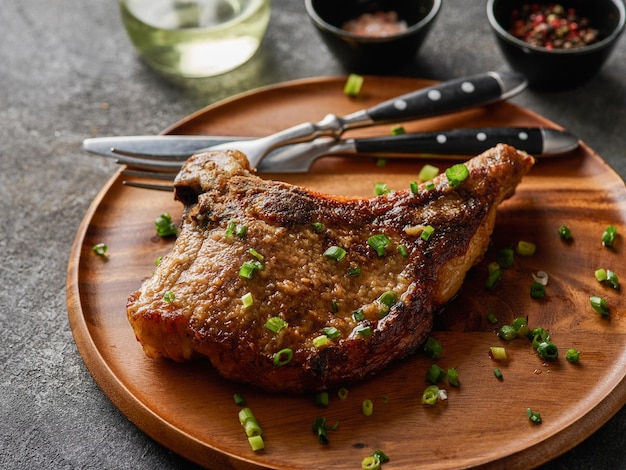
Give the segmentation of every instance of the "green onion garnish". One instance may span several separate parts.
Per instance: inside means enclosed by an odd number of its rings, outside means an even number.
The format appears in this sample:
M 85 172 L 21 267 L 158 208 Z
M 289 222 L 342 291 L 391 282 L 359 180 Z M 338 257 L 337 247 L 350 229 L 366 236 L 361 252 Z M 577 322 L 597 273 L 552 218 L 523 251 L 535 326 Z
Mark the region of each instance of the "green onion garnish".
M 391 135 L 402 135 L 406 133 L 406 131 L 404 127 L 400 125 L 396 125 L 398 126 L 394 126 L 391 130 Z
M 446 176 L 450 184 L 454 188 L 458 188 L 463 181 L 469 177 L 469 170 L 465 164 L 461 163 L 462 164 L 457 164 L 450 167 L 445 171 Z
M 376 166 L 380 168 L 381 168 L 385 167 L 387 163 L 387 159 L 385 158 L 379 158 L 377 159 L 376 160 Z
M 541 358 L 549 360 L 555 360 L 558 356 L 558 348 L 553 343 L 549 342 L 541 342 L 537 348 L 537 353 Z
M 425 164 L 421 169 L 418 175 L 419 180 L 425 182 L 425 181 L 429 181 L 436 177 L 439 173 L 439 168 L 429 164 Z
M 363 309 L 357 309 L 352 312 L 352 316 L 355 321 L 361 321 L 365 319 L 365 317 Z
M 256 418 L 250 409 L 246 407 L 241 409 L 238 414 L 239 419 L 240 423 L 244 429 L 248 437 L 255 436 L 262 436 L 262 430 L 258 423 Z
M 364 77 L 357 74 L 350 74 L 348 77 L 344 86 L 344 94 L 351 96 L 357 96 L 360 92 L 362 88 L 364 81 Z
M 535 254 L 536 250 L 536 246 L 534 243 L 522 240 L 518 242 L 516 249 L 516 251 L 519 255 L 524 256 L 531 256 Z
M 283 366 L 287 364 L 292 360 L 293 356 L 293 351 L 289 348 L 285 348 L 274 354 L 273 359 L 273 364 L 276 366 Z
M 540 299 L 544 298 L 546 294 L 546 286 L 538 282 L 533 282 L 530 287 L 530 294 L 531 298 Z
M 380 460 L 377 456 L 370 455 L 366 457 L 361 461 L 361 470 L 380 470 L 381 466 Z
M 428 241 L 434 232 L 436 230 L 430 225 L 426 225 L 428 226 L 425 226 L 420 236 L 424 241 Z
M 447 380 L 448 382 L 451 386 L 460 387 L 460 383 L 458 370 L 454 368 L 448 368 L 447 373 Z
M 313 424 L 312 429 L 313 433 L 317 435 L 319 443 L 323 445 L 327 445 L 329 441 L 327 433 L 328 430 L 336 430 L 338 426 L 338 421 L 332 426 L 327 426 L 326 419 L 325 417 L 316 417 Z
M 398 299 L 396 293 L 392 291 L 387 291 L 380 296 L 378 300 L 381 304 L 389 308 L 395 304 L 395 302 L 396 304 Z
M 567 350 L 566 355 L 565 357 L 567 361 L 571 363 L 575 363 L 579 362 L 579 358 L 580 354 L 578 349 L 572 348 L 571 348 Z
M 358 266 L 349 266 L 347 270 L 348 275 L 352 277 L 356 277 L 360 275 L 362 271 L 360 267 Z
M 374 249 L 379 257 L 384 256 L 386 248 L 390 243 L 390 239 L 386 235 L 382 234 L 377 234 L 368 238 L 367 243 L 370 247 Z
M 489 323 L 491 324 L 495 324 L 498 322 L 498 318 L 496 316 L 493 312 L 489 312 L 486 318 Z
M 496 368 L 495 370 L 494 368 L 494 374 L 496 378 L 500 380 L 503 379 L 503 375 L 500 369 Z
M 260 261 L 264 261 L 264 256 L 258 252 L 258 251 L 253 248 L 252 248 L 248 250 L 248 253 L 253 256 Z
M 327 345 L 329 340 L 329 338 L 325 335 L 322 335 L 315 337 L 312 341 L 314 347 L 317 348 L 321 348 Z
M 264 442 L 262 436 L 258 435 L 260 436 L 252 436 L 248 437 L 248 439 L 251 449 L 256 452 L 256 451 L 263 450 L 264 448 Z
M 570 241 L 572 238 L 572 233 L 570 229 L 566 226 L 565 225 L 561 225 L 558 230 L 559 235 L 562 239 L 566 241 Z
M 175 298 L 175 294 L 171 291 L 167 291 L 164 295 L 163 299 L 165 302 L 170 303 L 174 302 Z
M 408 257 L 409 255 L 407 248 L 403 245 L 398 245 L 397 247 L 397 251 L 399 252 L 402 257 Z
M 616 273 L 610 270 L 602 269 L 595 270 L 596 281 L 603 282 L 605 283 L 614 289 L 618 290 L 620 287 L 619 282 L 619 278 Z
M 533 328 L 530 333 L 531 344 L 533 348 L 537 348 L 542 342 L 548 342 L 550 339 L 550 335 L 548 331 L 543 328 Z
M 360 326 L 362 325 L 355 327 L 355 332 L 360 336 L 364 338 L 367 338 L 371 336 L 372 332 L 371 327 L 367 326 Z
M 597 296 L 590 296 L 590 303 L 592 307 L 595 311 L 599 313 L 603 316 L 609 316 L 609 309 L 608 302 L 604 298 Z
M 265 327 L 274 333 L 277 333 L 284 328 L 285 328 L 289 325 L 284 320 L 278 317 L 273 317 L 269 319 L 268 319 L 266 323 L 265 322 Z
M 233 395 L 233 399 L 234 401 L 237 406 L 245 406 L 246 402 L 245 398 L 240 394 L 236 393 L 234 394 Z
M 312 225 L 314 231 L 320 233 L 318 232 L 322 232 L 325 228 L 324 224 L 320 222 L 313 222 Z
M 328 392 L 324 391 L 315 394 L 315 404 L 319 406 L 326 407 L 328 406 L 329 402 L 329 396 Z
M 431 191 L 435 189 L 436 188 L 435 184 L 431 181 L 429 181 L 425 183 L 425 186 L 428 191 Z
M 339 309 L 338 303 L 335 298 L 331 302 L 331 309 L 332 313 L 338 313 Z
M 503 274 L 502 270 L 498 267 L 497 263 L 493 266 L 497 266 L 497 268 L 492 268 L 490 263 L 487 279 L 485 283 L 486 288 L 490 290 L 494 289 L 498 284 L 502 278 Z
M 341 334 L 339 330 L 335 327 L 331 326 L 332 327 L 326 327 L 322 329 L 322 331 L 327 337 L 331 339 L 335 339 L 339 337 Z
M 100 256 L 105 256 L 108 248 L 106 244 L 102 243 L 98 243 L 92 247 L 93 252 L 97 255 Z
M 155 219 L 154 223 L 157 234 L 161 237 L 175 236 L 178 234 L 178 230 L 176 226 L 173 222 L 171 216 L 167 213 L 162 213 L 159 217 Z
M 411 183 L 410 181 L 410 190 L 412 194 L 418 194 L 419 190 L 419 186 L 417 182 L 416 181 L 412 181 Z
M 251 293 L 249 292 L 248 292 L 241 297 L 243 308 L 248 308 L 252 306 L 253 304 L 253 297 Z
M 227 225 L 227 228 L 224 233 L 224 235 L 227 239 L 228 238 L 234 233 L 236 227 L 236 223 L 232 221 Z
M 518 337 L 523 338 L 528 337 L 530 333 L 530 330 L 528 326 L 527 321 L 525 318 L 518 317 L 513 321 L 512 326 L 516 332 Z
M 532 408 L 527 408 L 526 412 L 528 417 L 530 421 L 537 424 L 541 423 L 541 417 L 539 412 L 534 412 L 530 409 Z
M 612 247 L 616 238 L 617 234 L 617 229 L 615 226 L 609 225 L 605 230 L 602 235 L 602 244 L 607 247 Z
M 511 248 L 504 248 L 498 251 L 498 252 L 496 261 L 501 268 L 508 268 L 512 266 L 514 262 L 514 250 Z
M 251 279 L 257 270 L 264 270 L 264 264 L 257 260 L 248 261 L 243 263 L 239 271 L 239 275 L 244 278 Z
M 421 400 L 422 404 L 432 405 L 436 404 L 439 394 L 439 389 L 437 385 L 431 385 L 426 388 L 423 393 Z
M 346 255 L 346 250 L 340 247 L 336 246 L 330 246 L 323 254 L 324 256 L 330 259 L 336 260 L 337 261 L 341 261 Z
M 506 341 L 510 341 L 516 338 L 517 336 L 517 331 L 510 325 L 503 325 L 498 331 L 498 336 L 502 339 Z
M 490 347 L 490 349 L 491 357 L 495 360 L 504 360 L 508 357 L 507 356 L 505 348 L 501 347 Z
M 161 257 L 157 257 L 155 261 L 155 266 L 159 267 L 158 266 L 161 264 L 163 258 Z
M 362 403 L 362 411 L 365 416 L 369 416 L 372 415 L 373 411 L 373 402 L 369 399 L 365 399 Z
M 434 363 L 428 370 L 426 374 L 426 380 L 433 384 L 437 384 L 446 376 L 446 372 L 441 367 Z
M 390 193 L 391 191 L 392 190 L 388 189 L 386 184 L 381 182 L 376 182 L 374 185 L 374 196 L 378 196 Z
M 247 232 L 247 226 L 243 225 L 239 225 L 241 226 L 237 226 L 237 228 L 235 231 L 235 235 L 239 237 L 239 238 L 243 238 L 246 236 Z
M 429 336 L 424 344 L 423 349 L 424 354 L 428 357 L 432 359 L 438 359 L 441 355 L 443 349 L 440 343 L 433 337 Z
M 349 392 L 347 388 L 343 387 L 341 387 L 338 391 L 338 395 L 339 399 L 344 400 L 348 397 Z

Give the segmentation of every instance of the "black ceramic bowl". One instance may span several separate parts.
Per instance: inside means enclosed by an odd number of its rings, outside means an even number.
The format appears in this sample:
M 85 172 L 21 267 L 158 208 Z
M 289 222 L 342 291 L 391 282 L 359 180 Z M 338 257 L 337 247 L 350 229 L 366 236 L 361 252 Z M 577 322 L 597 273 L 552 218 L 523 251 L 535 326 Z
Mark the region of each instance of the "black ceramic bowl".
M 413 60 L 417 53 L 441 8 L 442 0 L 305 0 L 306 10 L 328 48 L 350 72 L 377 73 L 386 73 Z M 351 33 L 342 28 L 345 23 L 355 19 L 366 13 L 396 11 L 400 20 L 406 22 L 407 28 L 403 31 L 389 36 L 375 37 Z
M 525 75 L 533 88 L 555 90 L 572 88 L 583 84 L 598 72 L 614 48 L 625 26 L 625 8 L 622 0 L 563 0 L 556 2 L 529 0 L 487 0 L 487 16 L 503 55 L 513 69 Z M 559 48 L 549 49 L 545 47 L 531 45 L 522 39 L 517 38 L 509 32 L 512 25 L 512 14 L 514 10 L 531 3 L 558 3 L 566 9 L 575 8 L 578 16 L 588 18 L 590 26 L 598 30 L 598 41 L 579 48 L 565 49 Z

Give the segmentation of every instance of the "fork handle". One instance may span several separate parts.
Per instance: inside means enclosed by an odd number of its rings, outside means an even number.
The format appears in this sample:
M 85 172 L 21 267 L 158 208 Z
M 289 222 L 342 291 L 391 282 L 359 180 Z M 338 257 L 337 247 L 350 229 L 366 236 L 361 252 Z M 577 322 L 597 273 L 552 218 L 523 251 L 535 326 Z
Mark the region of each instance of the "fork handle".
M 373 123 L 377 124 L 412 120 L 459 111 L 473 107 L 481 106 L 494 102 L 506 99 L 520 92 L 526 88 L 528 82 L 520 74 L 513 72 L 488 72 L 481 74 L 447 81 L 440 84 L 424 88 L 381 103 L 365 111 Z

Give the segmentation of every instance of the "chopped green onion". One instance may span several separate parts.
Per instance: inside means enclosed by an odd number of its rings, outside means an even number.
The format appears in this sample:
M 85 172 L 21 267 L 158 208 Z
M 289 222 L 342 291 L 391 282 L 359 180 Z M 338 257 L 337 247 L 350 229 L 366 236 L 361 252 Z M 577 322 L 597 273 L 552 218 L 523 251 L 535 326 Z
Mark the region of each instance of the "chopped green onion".
M 561 225 L 558 230 L 559 235 L 562 239 L 566 241 L 570 241 L 572 238 L 572 233 L 570 229 L 566 226 L 565 225 Z
M 373 402 L 369 399 L 365 399 L 362 403 L 362 411 L 365 416 L 371 416 L 373 412 Z
M 617 234 L 617 229 L 615 226 L 609 225 L 605 230 L 602 235 L 602 244 L 607 247 L 612 247 L 615 241 Z
M 439 168 L 429 164 L 425 164 L 421 169 L 418 175 L 419 180 L 423 181 L 423 182 L 432 180 L 434 178 L 439 174 Z
M 487 316 L 487 321 L 491 324 L 495 324 L 498 322 L 498 318 L 496 316 L 493 312 L 489 312 Z
M 356 333 L 360 336 L 366 338 L 371 336 L 372 332 L 371 327 L 367 326 L 357 326 L 355 329 Z
M 338 391 L 338 395 L 339 399 L 344 400 L 346 399 L 349 393 L 348 389 L 344 387 L 341 387 Z
M 379 257 L 384 256 L 386 248 L 390 243 L 390 239 L 386 235 L 382 234 L 377 234 L 368 238 L 367 243 L 370 247 L 374 249 Z
M 168 213 L 163 213 L 156 219 L 155 219 L 154 223 L 157 234 L 161 237 L 175 236 L 178 234 L 178 230 L 171 217 Z
M 246 402 L 245 398 L 240 394 L 236 393 L 234 394 L 233 395 L 233 399 L 234 401 L 237 406 L 245 406 Z
M 431 365 L 426 374 L 426 380 L 433 384 L 437 384 L 445 377 L 446 373 L 441 367 L 436 364 Z
M 391 135 L 401 135 L 406 134 L 406 131 L 404 127 L 400 125 L 396 125 L 398 126 L 394 126 L 391 130 Z
M 494 374 L 496 378 L 500 380 L 503 379 L 503 375 L 500 369 L 496 368 L 494 370 Z
M 463 181 L 469 177 L 469 171 L 466 165 L 462 163 L 451 166 L 447 169 L 446 169 L 445 173 L 451 186 L 454 188 L 458 188 Z
M 264 448 L 264 442 L 262 436 L 249 436 L 248 439 L 251 449 L 256 452 L 256 451 L 263 450 Z
M 516 251 L 519 255 L 524 256 L 531 256 L 535 254 L 536 250 L 536 246 L 534 243 L 522 240 L 517 243 Z
M 377 456 L 371 455 L 364 458 L 361 463 L 361 470 L 380 470 L 381 466 L 381 464 L 380 460 Z
M 401 256 L 406 258 L 409 254 L 407 248 L 403 245 L 398 245 L 397 247 L 397 251 L 399 252 Z
M 498 331 L 498 336 L 502 339 L 506 341 L 510 341 L 516 338 L 517 336 L 517 331 L 510 325 L 503 325 Z
M 326 327 L 322 330 L 324 334 L 325 335 L 330 339 L 334 339 L 338 338 L 341 334 L 337 328 L 332 326 L 330 327 Z
M 498 251 L 497 257 L 497 261 L 498 265 L 502 268 L 508 268 L 512 266 L 514 262 L 514 250 L 511 248 L 503 248 Z
M 100 256 L 105 256 L 108 249 L 107 245 L 103 243 L 98 243 L 92 247 L 93 252 L 97 255 Z
M 616 273 L 610 270 L 602 269 L 598 269 L 595 272 L 596 281 L 597 280 L 600 282 L 604 282 L 608 285 L 614 289 L 619 290 L 620 287 L 619 282 L 619 278 Z
M 532 273 L 532 277 L 534 281 L 545 286 L 548 284 L 549 278 L 548 274 L 546 272 L 542 271 L 538 271 L 537 273 Z
M 608 302 L 604 298 L 597 296 L 590 296 L 590 303 L 592 307 L 595 311 L 599 313 L 603 316 L 609 316 L 609 309 Z
M 440 343 L 433 337 L 429 336 L 426 341 L 423 348 L 424 354 L 428 357 L 432 359 L 438 359 L 441 355 L 443 349 Z
M 174 302 L 175 298 L 175 294 L 171 291 L 167 291 L 164 295 L 163 299 L 165 302 L 170 303 Z
M 428 241 L 434 232 L 436 230 L 430 225 L 426 225 L 428 226 L 425 226 L 420 236 L 424 241 Z
M 314 231 L 320 233 L 318 232 L 322 232 L 325 228 L 325 226 L 323 223 L 319 222 L 313 222 L 312 225 Z
M 362 271 L 360 267 L 358 266 L 349 266 L 347 270 L 348 275 L 352 277 L 356 277 L 360 275 Z
M 544 298 L 546 294 L 546 286 L 538 282 L 533 282 L 530 287 L 530 294 L 531 298 L 540 299 Z
M 571 363 L 575 363 L 579 362 L 579 358 L 580 354 L 578 349 L 573 348 L 569 348 L 566 353 L 565 357 L 567 361 Z
M 252 306 L 254 301 L 253 302 L 253 297 L 251 293 L 249 292 L 248 292 L 241 297 L 243 308 L 248 308 Z
M 327 433 L 328 430 L 335 430 L 339 426 L 337 421 L 334 426 L 328 427 L 326 421 L 326 417 L 316 417 L 313 424 L 312 429 L 313 433 L 317 434 L 318 442 L 323 445 L 327 445 L 329 441 Z
M 336 299 L 333 299 L 331 302 L 331 312 L 334 313 L 338 313 L 339 309 L 338 303 L 337 303 Z
M 502 347 L 490 347 L 490 351 L 491 355 L 494 360 L 506 360 L 507 356 L 506 351 L 506 349 Z
M 384 293 L 377 300 L 383 305 L 389 308 L 396 304 L 398 299 L 396 293 L 392 291 L 388 291 Z
M 234 233 L 236 227 L 236 223 L 232 221 L 227 225 L 227 228 L 224 233 L 224 235 L 227 239 L 228 238 Z
M 158 266 L 161 264 L 163 258 L 161 257 L 157 257 L 155 261 L 155 266 L 159 267 Z
M 257 260 L 253 260 L 251 261 L 247 261 L 243 263 L 239 271 L 239 275 L 244 278 L 251 279 L 257 270 L 264 270 L 264 264 Z
M 518 317 L 513 321 L 512 326 L 515 331 L 516 331 L 517 337 L 526 337 L 530 334 L 530 330 L 528 326 L 527 321 L 525 318 Z
M 247 226 L 243 225 L 239 225 L 241 226 L 237 226 L 237 228 L 234 234 L 240 238 L 244 238 L 246 236 L 247 232 Z
M 553 360 L 558 357 L 558 348 L 553 343 L 545 341 L 539 344 L 537 348 L 537 353 L 540 357 L 544 359 Z
M 431 385 L 426 388 L 423 393 L 421 400 L 422 404 L 433 405 L 436 403 L 439 396 L 439 389 L 437 385 Z
M 436 188 L 435 184 L 431 181 L 429 181 L 425 183 L 425 186 L 428 191 L 432 191 L 432 190 L 436 189 Z
M 364 77 L 357 74 L 350 74 L 348 77 L 344 86 L 344 94 L 348 95 L 353 97 L 358 95 L 362 88 L 364 81 Z
M 330 246 L 323 254 L 324 256 L 330 259 L 337 260 L 335 261 L 340 261 L 345 257 L 347 253 L 346 250 L 340 247 L 336 246 Z
M 386 184 L 381 182 L 376 182 L 374 185 L 374 196 L 378 196 L 390 193 L 391 191 L 392 190 L 388 189 Z
M 253 248 L 252 248 L 248 250 L 248 253 L 253 256 L 260 261 L 264 261 L 264 256 L 258 252 L 258 251 Z
M 248 437 L 255 436 L 262 436 L 262 430 L 258 423 L 257 419 L 253 414 L 250 408 L 245 407 L 241 409 L 238 414 L 240 423 L 244 429 Z
M 419 190 L 419 187 L 417 182 L 416 181 L 412 181 L 411 183 L 410 181 L 410 190 L 412 194 L 418 194 Z
M 390 460 L 388 456 L 383 452 L 380 450 L 376 450 L 370 455 L 377 456 L 379 457 L 381 464 Z
M 365 319 L 365 317 L 363 309 L 358 309 L 354 311 L 353 311 L 352 315 L 354 320 L 357 321 L 361 321 Z
M 550 339 L 550 335 L 548 331 L 543 328 L 533 328 L 530 333 L 530 336 L 532 347 L 536 349 L 542 342 L 548 342 Z
M 283 366 L 287 364 L 292 360 L 293 356 L 293 351 L 289 348 L 285 348 L 274 354 L 273 360 L 273 364 L 276 366 Z
M 380 158 L 376 159 L 376 166 L 380 168 L 385 167 L 387 163 L 387 159 L 385 158 Z
M 289 325 L 284 320 L 279 317 L 273 317 L 269 319 L 268 319 L 266 323 L 265 322 L 265 327 L 274 333 L 277 333 L 284 328 L 285 328 Z
M 541 417 L 539 412 L 534 412 L 530 409 L 532 408 L 527 408 L 526 412 L 528 417 L 531 422 L 538 424 L 542 422 Z
M 329 403 L 329 397 L 328 392 L 324 391 L 315 394 L 315 404 L 319 406 L 327 407 Z
M 460 387 L 460 383 L 458 370 L 454 368 L 448 368 L 447 373 L 447 380 L 448 382 L 451 386 Z
M 314 347 L 317 348 L 321 348 L 327 345 L 329 341 L 329 338 L 325 335 L 322 335 L 315 337 L 312 341 Z
M 493 268 L 490 263 L 487 279 L 485 283 L 485 287 L 490 290 L 494 289 L 498 284 L 502 278 L 503 274 L 502 270 L 499 267 L 496 262 L 495 264 L 498 268 Z

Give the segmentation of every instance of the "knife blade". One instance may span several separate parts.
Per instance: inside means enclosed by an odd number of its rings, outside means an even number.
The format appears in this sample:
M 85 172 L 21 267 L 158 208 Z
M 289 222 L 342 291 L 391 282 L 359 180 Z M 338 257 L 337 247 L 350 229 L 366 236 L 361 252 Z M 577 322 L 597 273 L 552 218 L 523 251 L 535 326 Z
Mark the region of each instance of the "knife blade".
M 262 158 L 272 149 L 288 144 L 312 140 L 321 136 L 330 136 L 336 139 L 346 130 L 387 123 L 407 121 L 449 113 L 504 100 L 521 92 L 527 87 L 527 81 L 521 75 L 514 72 L 489 72 L 481 74 L 447 81 L 387 100 L 368 109 L 358 111 L 342 117 L 330 113 L 317 123 L 306 122 L 265 137 L 254 139 L 239 139 L 196 148 L 189 154 L 209 150 L 235 149 L 247 154 L 252 167 L 257 167 Z M 86 150 L 111 156 L 113 147 L 128 153 L 122 138 L 112 138 L 116 140 L 107 143 L 87 138 L 83 145 Z M 181 142 L 175 139 L 162 139 L 164 145 L 172 145 L 173 151 L 184 158 L 179 146 Z M 132 145 L 148 137 L 131 137 L 127 145 Z M 152 155 L 172 154 L 170 150 L 155 151 L 152 148 Z M 215 143 L 210 139 L 209 144 Z

